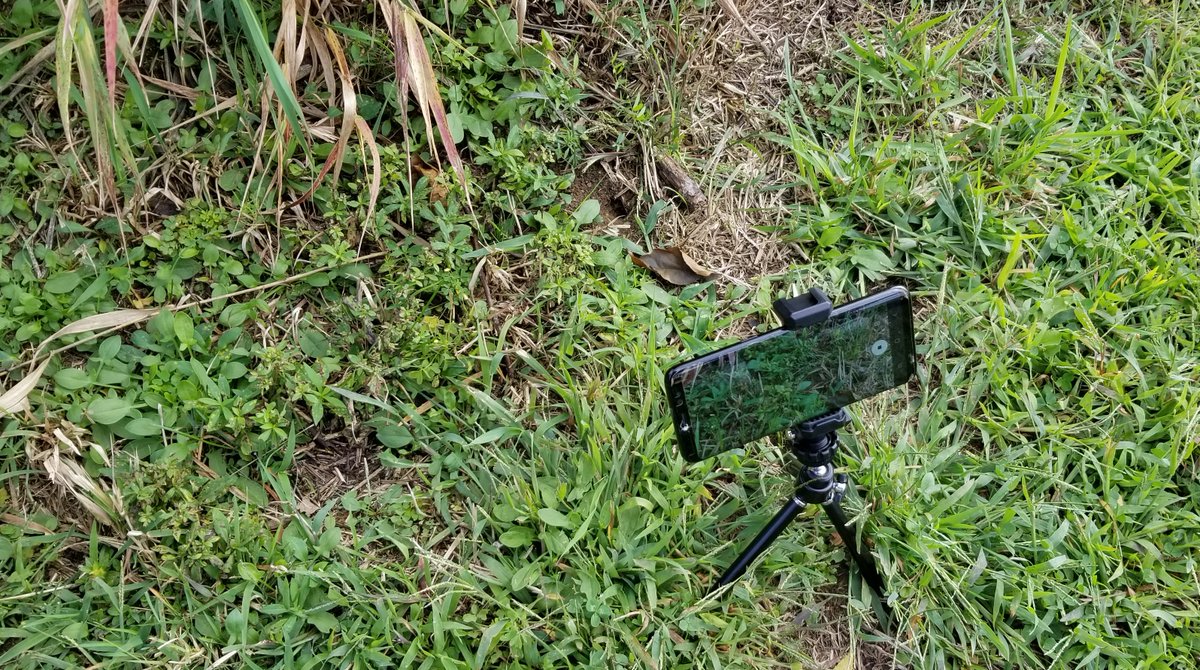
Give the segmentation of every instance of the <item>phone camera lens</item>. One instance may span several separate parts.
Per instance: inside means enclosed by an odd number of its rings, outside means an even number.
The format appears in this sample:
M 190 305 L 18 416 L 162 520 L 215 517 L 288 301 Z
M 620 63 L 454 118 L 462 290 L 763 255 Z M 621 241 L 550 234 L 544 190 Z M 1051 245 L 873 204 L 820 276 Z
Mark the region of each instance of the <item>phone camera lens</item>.
M 872 355 L 876 356 L 880 356 L 887 352 L 889 344 L 886 340 L 880 339 L 871 344 L 869 348 Z

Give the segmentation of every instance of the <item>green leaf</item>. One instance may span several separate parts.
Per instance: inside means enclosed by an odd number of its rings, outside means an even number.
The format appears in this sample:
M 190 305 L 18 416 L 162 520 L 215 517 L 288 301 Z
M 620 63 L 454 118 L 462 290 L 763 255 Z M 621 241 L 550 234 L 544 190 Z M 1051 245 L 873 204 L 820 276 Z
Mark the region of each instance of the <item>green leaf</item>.
M 246 630 L 246 618 L 240 609 L 235 608 L 229 611 L 225 618 L 224 625 L 232 643 L 240 642 L 240 641 Z
M 480 639 L 480 643 L 472 666 L 473 670 L 480 670 L 487 666 L 486 661 L 494 640 L 504 629 L 509 622 L 501 620 L 495 622 L 485 630 Z
M 65 368 L 55 373 L 54 378 L 55 382 L 65 390 L 75 390 L 83 388 L 91 384 L 92 380 L 83 370 L 75 368 Z
M 11 7 L 9 11 L 9 19 L 15 27 L 22 29 L 27 29 L 32 26 L 34 13 L 31 0 L 16 0 Z
M 87 622 L 79 621 L 70 624 L 63 628 L 61 634 L 66 639 L 76 643 L 87 638 L 88 630 Z
M 243 171 L 239 169 L 229 169 L 224 171 L 218 179 L 218 184 L 220 188 L 226 191 L 234 193 L 241 193 L 245 188 L 245 175 Z
M 148 320 L 146 330 L 151 333 L 157 340 L 162 341 L 174 337 L 174 326 L 175 314 L 166 308 Z
M 456 143 L 461 143 L 464 138 L 464 124 L 459 114 L 452 112 L 447 112 L 446 117 L 447 123 L 452 140 Z
M 257 16 L 247 0 L 234 0 L 234 3 L 250 41 L 254 52 L 266 70 L 273 89 L 282 105 L 287 119 L 297 137 L 306 137 L 300 105 L 294 93 L 288 84 L 281 67 L 274 57 Z
M 531 561 L 523 567 L 513 574 L 510 584 L 513 591 L 518 591 L 526 588 L 534 584 L 541 576 L 539 563 L 535 561 Z
M 356 512 L 361 511 L 364 507 L 363 503 L 358 498 L 353 491 L 348 491 L 342 496 L 341 501 L 342 507 L 349 512 Z
M 337 528 L 331 527 L 323 532 L 318 541 L 316 549 L 321 555 L 326 556 L 341 544 L 341 533 Z
M 94 422 L 104 425 L 111 425 L 117 423 L 126 416 L 132 408 L 132 404 L 122 398 L 97 398 L 88 404 L 87 413 Z
M 673 297 L 663 289 L 655 284 L 651 283 L 645 283 L 640 288 L 643 293 L 651 300 L 665 306 L 671 306 L 675 301 Z
M 501 543 L 506 546 L 512 548 L 519 548 L 531 544 L 536 536 L 534 530 L 526 527 L 514 527 L 503 533 L 499 538 Z
M 174 333 L 182 347 L 190 347 L 196 343 L 194 324 L 190 316 L 184 312 L 177 312 L 173 321 L 173 327 Z
M 1009 252 L 1003 265 L 995 280 L 995 286 L 997 291 L 1003 290 L 1007 282 L 1009 276 L 1014 269 L 1020 257 L 1022 249 L 1022 244 L 1026 236 L 1019 233 L 1010 238 L 1010 245 Z
M 642 229 L 648 239 L 653 232 L 657 225 L 658 218 L 662 211 L 669 207 L 670 203 L 664 200 L 657 200 L 649 209 L 642 223 Z
M 329 350 L 329 343 L 324 334 L 319 331 L 312 329 L 304 329 L 299 336 L 299 345 L 302 352 L 311 357 L 315 358 L 319 358 L 328 354 Z
M 538 511 L 538 515 L 541 520 L 548 525 L 561 528 L 569 528 L 573 527 L 567 516 L 556 510 L 548 508 L 543 508 Z
M 578 224 L 583 225 L 589 224 L 596 220 L 600 215 L 601 209 L 599 202 L 594 199 L 588 199 L 581 203 L 573 214 L 573 218 Z
M 227 380 L 234 380 L 242 378 L 248 372 L 248 368 L 242 363 L 235 361 L 229 361 L 222 365 L 219 375 Z
M 97 355 L 100 360 L 111 360 L 115 359 L 120 350 L 122 342 L 121 336 L 114 335 L 105 339 L 98 348 Z
M 319 630 L 322 634 L 326 634 L 335 629 L 338 624 L 337 618 L 332 614 L 328 612 L 314 612 L 306 615 L 307 622 L 311 624 Z
M 823 230 L 818 239 L 818 244 L 825 247 L 833 245 L 835 243 L 841 238 L 845 231 L 843 227 L 834 225 Z
M 370 405 L 384 410 L 390 413 L 396 414 L 395 409 L 383 402 L 378 400 L 350 390 L 335 386 L 329 385 L 329 389 L 349 400 Z
M 386 447 L 396 449 L 405 447 L 412 443 L 412 436 L 409 430 L 403 426 L 392 424 L 382 426 L 377 429 L 375 434 L 378 441 Z
M 68 293 L 75 289 L 81 282 L 81 275 L 77 272 L 66 272 L 57 274 L 50 277 L 46 282 L 44 287 L 47 292 L 54 294 L 63 294 Z
M 515 436 L 521 434 L 522 430 L 521 426 L 512 425 L 507 426 L 501 426 L 487 431 L 470 442 L 468 446 L 478 446 L 495 443 Z
M 157 419 L 141 418 L 132 419 L 125 426 L 126 431 L 136 436 L 143 437 L 156 436 L 161 434 L 162 430 L 161 425 Z

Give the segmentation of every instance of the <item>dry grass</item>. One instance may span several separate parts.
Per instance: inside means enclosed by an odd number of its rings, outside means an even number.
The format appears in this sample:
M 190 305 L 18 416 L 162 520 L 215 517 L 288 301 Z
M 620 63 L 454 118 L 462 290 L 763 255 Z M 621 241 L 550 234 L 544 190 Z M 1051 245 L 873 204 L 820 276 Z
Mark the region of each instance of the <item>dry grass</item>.
M 379 461 L 377 444 L 369 443 L 365 435 L 357 434 L 350 427 L 335 433 L 326 432 L 315 437 L 312 442 L 297 449 L 293 469 L 297 485 L 297 490 L 312 510 L 300 510 L 310 515 L 327 501 L 337 498 L 352 490 L 370 493 L 397 482 L 396 475 L 398 471 L 393 468 L 384 468 Z
M 637 193 L 632 214 L 641 216 L 654 201 L 670 197 L 652 166 L 657 155 L 675 154 L 710 196 L 705 211 L 670 209 L 660 214 L 657 242 L 662 246 L 680 245 L 729 282 L 751 286 L 760 276 L 780 274 L 793 264 L 808 261 L 802 244 L 787 243 L 767 230 L 787 218 L 787 205 L 803 195 L 788 190 L 790 156 L 761 138 L 765 132 L 779 129 L 772 113 L 789 91 L 785 72 L 790 66 L 794 80 L 804 81 L 842 44 L 841 34 L 859 28 L 878 27 L 899 10 L 882 9 L 849 0 L 780 3 L 757 1 L 736 3 L 738 18 L 716 6 L 705 11 L 687 12 L 673 22 L 668 3 L 643 3 L 663 52 L 652 57 L 620 30 L 616 18 L 638 16 L 637 8 L 621 4 L 604 9 L 591 2 L 576 3 L 564 18 L 543 10 L 533 24 L 546 29 L 580 57 L 582 73 L 592 95 L 594 116 L 618 126 L 619 108 L 630 100 L 641 100 L 655 118 L 670 118 L 666 128 L 639 133 L 636 145 L 620 151 L 598 144 L 592 163 L 603 170 L 609 185 L 599 190 Z M 606 221 L 605 233 L 628 234 L 628 220 Z

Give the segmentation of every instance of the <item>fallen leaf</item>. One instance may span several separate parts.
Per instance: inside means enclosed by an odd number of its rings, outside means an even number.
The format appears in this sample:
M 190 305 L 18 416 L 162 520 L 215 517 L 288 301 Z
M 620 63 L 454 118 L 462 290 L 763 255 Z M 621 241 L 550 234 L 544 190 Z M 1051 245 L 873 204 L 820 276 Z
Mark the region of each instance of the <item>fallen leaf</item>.
M 427 179 L 429 187 L 429 196 L 430 202 L 444 204 L 447 200 L 449 193 L 449 189 L 447 185 L 438 179 L 441 173 L 436 167 L 429 166 L 418 160 L 413 162 L 413 168 Z
M 64 335 L 77 334 L 103 329 L 123 327 L 146 320 L 158 313 L 158 310 L 148 309 L 122 309 L 110 312 L 98 314 L 82 318 L 63 327 L 41 342 L 35 350 L 34 355 L 35 360 L 50 342 Z
M 26 398 L 32 391 L 41 377 L 49 361 L 48 358 L 28 375 L 0 396 L 0 417 L 9 414 L 30 408 Z
M 683 286 L 703 281 L 713 273 L 697 263 L 678 247 L 670 247 L 656 250 L 640 256 L 630 254 L 635 264 L 650 270 L 665 281 L 678 286 Z

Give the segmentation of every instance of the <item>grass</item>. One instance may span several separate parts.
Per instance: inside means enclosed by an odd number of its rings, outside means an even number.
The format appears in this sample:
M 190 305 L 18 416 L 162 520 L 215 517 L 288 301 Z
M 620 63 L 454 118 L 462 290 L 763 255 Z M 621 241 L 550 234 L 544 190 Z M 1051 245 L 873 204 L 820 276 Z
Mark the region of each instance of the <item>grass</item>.
M 6 376 L 0 444 L 0 665 L 7 667 L 710 667 L 1192 667 L 1200 654 L 1198 422 L 1200 33 L 1194 4 L 1107 3 L 857 9 L 739 4 L 740 20 L 715 3 L 618 1 L 581 10 L 468 1 L 322 10 L 315 4 L 218 3 L 212 15 L 121 7 L 115 45 L 90 5 L 21 0 L 0 22 L 0 363 Z M 677 451 L 663 392 L 663 370 L 692 355 L 771 325 L 770 300 L 818 283 L 840 301 L 900 282 L 916 297 L 919 375 L 911 386 L 858 404 L 840 461 L 858 488 L 848 501 L 886 578 L 897 627 L 885 632 L 824 519 L 807 513 L 738 584 L 713 597 L 706 589 L 791 489 L 779 447 L 769 440 L 690 466 Z M 668 288 L 630 260 L 629 252 L 675 243 L 718 272 L 706 283 Z M 706 188 L 709 210 L 688 212 L 645 166 L 673 154 Z M 427 50 L 444 118 L 421 72 Z

